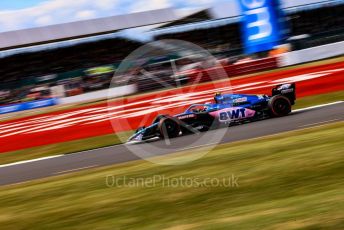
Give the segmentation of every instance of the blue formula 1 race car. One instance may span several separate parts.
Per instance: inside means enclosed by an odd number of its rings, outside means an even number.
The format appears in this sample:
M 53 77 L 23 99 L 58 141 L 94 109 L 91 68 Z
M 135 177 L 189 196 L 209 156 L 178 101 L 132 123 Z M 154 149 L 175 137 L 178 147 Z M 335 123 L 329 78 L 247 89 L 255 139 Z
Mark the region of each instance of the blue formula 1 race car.
M 260 120 L 268 118 L 286 116 L 291 112 L 291 108 L 294 104 L 296 99 L 295 92 L 295 83 L 279 85 L 273 88 L 271 96 L 265 95 L 226 94 L 217 93 L 214 98 L 214 103 L 198 104 L 191 105 L 185 112 L 174 116 L 164 115 L 158 115 L 154 120 L 150 126 L 137 129 L 135 134 L 128 139 L 128 142 L 139 142 L 148 140 L 154 138 L 173 138 L 184 135 L 232 125 L 235 124 Z

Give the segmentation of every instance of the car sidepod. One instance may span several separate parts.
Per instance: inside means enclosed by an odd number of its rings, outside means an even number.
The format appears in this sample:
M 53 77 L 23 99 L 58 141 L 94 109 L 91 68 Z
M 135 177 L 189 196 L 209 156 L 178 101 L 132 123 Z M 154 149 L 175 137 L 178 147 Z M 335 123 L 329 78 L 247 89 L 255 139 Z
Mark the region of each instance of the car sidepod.
M 254 110 L 242 107 L 233 107 L 229 108 L 225 108 L 217 111 L 211 112 L 210 113 L 213 117 L 221 123 L 231 123 L 229 122 L 240 120 L 253 118 L 255 115 L 256 111 L 254 111 Z

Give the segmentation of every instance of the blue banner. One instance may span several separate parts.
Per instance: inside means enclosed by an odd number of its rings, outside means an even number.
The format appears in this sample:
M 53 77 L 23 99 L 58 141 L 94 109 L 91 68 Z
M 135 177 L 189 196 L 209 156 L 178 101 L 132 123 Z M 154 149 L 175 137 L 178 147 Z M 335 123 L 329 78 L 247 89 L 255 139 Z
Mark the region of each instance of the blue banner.
M 242 29 L 242 37 L 245 48 L 245 53 L 249 54 L 273 49 L 275 46 L 279 45 L 284 36 L 284 20 L 283 13 L 280 8 L 279 0 L 238 0 L 240 4 L 241 11 L 243 16 L 241 25 Z
M 20 111 L 34 109 L 34 108 L 38 108 L 50 106 L 58 104 L 58 102 L 57 98 L 52 98 L 48 99 L 45 99 L 27 102 L 17 104 L 2 106 L 0 106 L 0 114 L 2 114 Z

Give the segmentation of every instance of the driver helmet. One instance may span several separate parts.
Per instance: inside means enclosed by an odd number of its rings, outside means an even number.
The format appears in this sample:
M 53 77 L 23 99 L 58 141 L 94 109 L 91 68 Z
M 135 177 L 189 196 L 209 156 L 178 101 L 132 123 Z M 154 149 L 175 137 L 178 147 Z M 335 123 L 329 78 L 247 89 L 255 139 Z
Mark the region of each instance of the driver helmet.
M 221 92 L 217 92 L 216 94 L 215 92 L 215 98 L 214 96 L 215 103 L 221 103 L 221 102 L 223 99 L 222 93 Z

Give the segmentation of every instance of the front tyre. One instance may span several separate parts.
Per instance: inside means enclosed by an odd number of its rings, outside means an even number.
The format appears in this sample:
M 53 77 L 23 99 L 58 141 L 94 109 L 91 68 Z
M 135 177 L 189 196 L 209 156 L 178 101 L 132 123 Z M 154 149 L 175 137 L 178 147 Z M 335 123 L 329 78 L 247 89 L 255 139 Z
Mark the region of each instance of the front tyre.
M 271 97 L 268 103 L 268 105 L 270 112 L 273 117 L 279 117 L 288 115 L 291 111 L 291 104 L 290 100 L 286 97 L 281 95 L 277 95 L 272 97 Z
M 153 123 L 157 123 L 162 119 L 168 116 L 169 115 L 157 115 L 153 121 L 152 123 L 155 124 Z
M 170 117 L 164 117 L 159 121 L 158 130 L 161 137 L 165 139 L 166 138 L 174 138 L 178 136 L 179 136 L 180 130 L 181 132 L 180 126 L 176 120 L 174 118 Z

